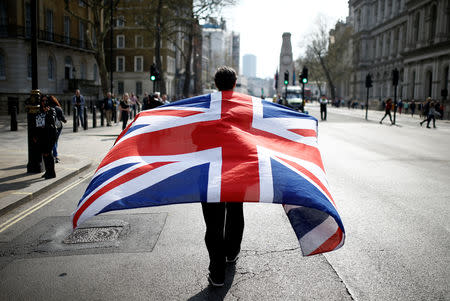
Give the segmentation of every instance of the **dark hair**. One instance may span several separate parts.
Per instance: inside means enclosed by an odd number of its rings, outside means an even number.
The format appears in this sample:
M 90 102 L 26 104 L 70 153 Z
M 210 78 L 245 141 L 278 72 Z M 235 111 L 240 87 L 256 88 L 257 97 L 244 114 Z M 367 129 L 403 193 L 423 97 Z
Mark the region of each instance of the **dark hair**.
M 217 70 L 214 77 L 215 84 L 219 91 L 230 90 L 234 88 L 236 83 L 237 77 L 236 71 L 232 68 L 227 66 L 222 66 L 217 69 Z

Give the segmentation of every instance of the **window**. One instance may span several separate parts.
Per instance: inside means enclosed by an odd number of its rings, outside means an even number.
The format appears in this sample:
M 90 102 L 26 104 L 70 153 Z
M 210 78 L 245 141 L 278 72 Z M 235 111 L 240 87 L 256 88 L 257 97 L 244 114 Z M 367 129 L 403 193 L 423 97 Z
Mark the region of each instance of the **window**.
M 118 16 L 116 24 L 117 27 L 124 27 L 125 25 L 125 20 L 123 16 Z
M 125 36 L 123 35 L 117 35 L 117 48 L 125 48 Z
M 64 63 L 65 65 L 64 69 L 65 79 L 72 79 L 73 77 L 73 73 L 72 60 L 70 56 L 66 56 L 65 59 Z
M 8 23 L 7 12 L 6 5 L 6 1 L 0 1 L 0 35 L 3 36 L 7 37 L 8 35 L 7 27 Z
M 134 59 L 134 71 L 137 72 L 142 72 L 143 70 L 143 56 L 135 56 Z
M 45 27 L 47 39 L 49 41 L 53 41 L 53 11 L 49 9 L 47 9 L 46 12 L 45 23 Z
M 85 25 L 84 23 L 80 21 L 79 24 L 79 47 L 81 48 L 85 48 Z
M 98 77 L 98 69 L 97 64 L 94 64 L 93 67 L 93 80 L 96 81 L 97 81 Z
M 431 9 L 431 18 L 430 23 L 431 21 L 430 28 L 430 41 L 433 43 L 436 35 L 437 18 L 437 14 L 436 5 L 433 5 Z
M 29 53 L 27 57 L 27 78 L 30 79 L 32 78 L 32 62 L 31 53 Z
M 6 79 L 6 59 L 4 54 L 0 52 L 0 80 L 2 80 Z
M 119 72 L 124 72 L 125 70 L 125 60 L 124 56 L 120 56 L 116 57 L 116 71 Z
M 70 17 L 68 16 L 64 16 L 64 41 L 66 44 L 70 44 Z
M 143 39 L 142 35 L 136 35 L 135 38 L 135 47 L 138 48 L 143 48 Z
M 143 25 L 143 19 L 142 15 L 136 15 L 135 18 L 135 24 L 140 26 Z
M 142 95 L 142 82 L 136 82 L 136 95 Z
M 54 61 L 53 57 L 49 56 L 48 59 L 48 78 L 49 80 L 53 80 L 54 78 L 54 72 L 55 70 Z
M 118 93 L 119 95 L 123 95 L 124 93 L 124 83 L 121 81 L 119 81 L 118 84 Z
M 85 7 L 86 6 L 85 1 L 86 0 L 79 0 L 78 2 L 80 7 Z
M 415 17 L 414 24 L 414 41 L 412 42 L 417 42 L 419 40 L 419 36 L 420 28 L 419 29 L 420 23 L 420 12 L 418 12 Z
M 82 79 L 86 79 L 86 64 L 85 62 L 81 62 L 80 67 L 81 71 L 80 69 L 80 78 Z
M 94 47 L 96 48 L 97 47 L 97 43 L 96 32 L 94 28 L 92 31 L 92 42 Z

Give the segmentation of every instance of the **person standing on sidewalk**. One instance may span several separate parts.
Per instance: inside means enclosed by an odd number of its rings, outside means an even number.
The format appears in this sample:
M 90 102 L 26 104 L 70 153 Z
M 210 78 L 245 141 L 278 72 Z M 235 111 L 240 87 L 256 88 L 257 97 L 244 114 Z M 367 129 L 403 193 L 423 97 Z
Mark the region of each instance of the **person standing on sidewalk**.
M 65 118 L 65 116 L 60 104 L 56 97 L 51 95 L 48 100 L 51 107 L 55 110 L 56 116 L 55 122 L 56 130 L 56 137 L 52 152 L 55 162 L 55 163 L 59 163 L 60 159 L 59 160 L 57 149 L 58 145 L 58 141 L 63 127 L 63 123 L 66 123 L 67 121 Z
M 412 118 L 414 114 L 416 109 L 416 104 L 414 98 L 411 102 L 409 107 L 410 107 L 411 112 L 411 116 Z
M 221 203 L 202 203 L 202 210 L 206 226 L 205 242 L 209 255 L 210 260 L 208 281 L 212 286 L 219 287 L 224 286 L 226 263 L 236 263 L 240 250 L 244 227 L 243 203 L 219 202 Z M 222 66 L 217 69 L 214 79 L 216 86 L 219 91 L 233 91 L 236 85 L 237 76 L 235 70 L 226 66 Z
M 130 108 L 129 97 L 128 93 L 125 93 L 123 96 L 122 100 L 121 100 L 119 105 L 119 109 L 121 113 L 121 119 L 123 124 L 122 126 L 122 130 L 124 130 L 126 128 L 130 113 L 131 109 Z
M 107 96 L 103 101 L 102 108 L 104 110 L 106 118 L 107 124 L 107 126 L 111 126 L 112 115 L 114 106 L 114 100 L 113 100 L 111 92 L 109 92 L 108 91 Z
M 37 144 L 40 153 L 42 154 L 45 167 L 45 173 L 41 176 L 46 179 L 55 178 L 56 176 L 54 167 L 55 163 L 54 159 L 52 155 L 52 149 L 56 141 L 56 128 L 55 124 L 56 120 L 56 112 L 54 108 L 50 107 L 49 102 L 49 96 L 43 95 L 40 100 L 39 112 L 36 116 L 36 125 L 35 132 L 33 138 Z
M 327 114 L 327 105 L 328 101 L 324 95 L 322 95 L 319 100 L 320 106 L 320 108 L 321 120 L 325 120 L 326 122 Z
M 80 91 L 78 88 L 75 92 L 75 94 L 72 99 L 72 105 L 77 108 L 77 123 L 79 118 L 80 122 L 80 123 L 83 128 L 84 128 L 84 114 L 85 100 L 83 95 L 81 95 Z
M 389 117 L 392 125 L 392 118 L 391 114 L 392 104 L 392 100 L 393 99 L 389 98 L 386 100 L 385 109 L 385 114 L 382 119 L 381 119 L 379 123 L 382 124 L 383 121 L 386 116 L 390 116 Z

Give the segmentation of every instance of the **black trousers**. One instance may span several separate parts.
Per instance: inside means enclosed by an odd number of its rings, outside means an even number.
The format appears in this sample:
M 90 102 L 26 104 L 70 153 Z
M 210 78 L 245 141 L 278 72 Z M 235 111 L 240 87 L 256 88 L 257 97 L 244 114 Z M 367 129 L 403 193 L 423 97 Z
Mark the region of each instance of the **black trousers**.
M 327 104 L 320 104 L 320 110 L 321 116 L 321 120 L 326 120 L 327 116 Z
M 205 242 L 209 255 L 210 261 L 209 270 L 214 279 L 223 280 L 225 275 L 226 258 L 234 258 L 239 254 L 244 228 L 243 203 L 202 203 L 203 214 L 206 226 Z

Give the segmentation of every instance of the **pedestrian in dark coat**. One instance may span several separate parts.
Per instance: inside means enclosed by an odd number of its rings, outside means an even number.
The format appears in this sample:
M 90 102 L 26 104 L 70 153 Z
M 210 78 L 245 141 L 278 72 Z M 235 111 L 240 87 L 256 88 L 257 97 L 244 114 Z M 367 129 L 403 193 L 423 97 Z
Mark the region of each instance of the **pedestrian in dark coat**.
M 427 122 L 429 117 L 429 113 L 431 101 L 431 97 L 428 97 L 426 100 L 426 102 L 423 107 L 422 110 L 422 115 L 425 116 L 425 119 L 420 122 L 420 124 L 422 127 L 423 123 Z
M 121 100 L 119 105 L 119 109 L 121 113 L 121 119 L 123 124 L 122 126 L 122 130 L 124 130 L 126 128 L 128 120 L 130 115 L 131 107 L 129 101 L 129 97 L 128 93 L 125 93 L 123 96 L 122 100 Z
M 36 126 L 35 131 L 33 137 L 38 147 L 39 152 L 42 154 L 46 172 L 41 176 L 46 179 L 55 178 L 56 176 L 54 167 L 55 163 L 52 154 L 52 150 L 54 145 L 56 141 L 56 110 L 49 105 L 49 96 L 45 95 L 41 96 L 39 112 L 36 116 Z
M 59 163 L 60 160 L 58 156 L 58 150 L 57 152 L 58 142 L 59 138 L 62 131 L 63 125 L 63 123 L 66 123 L 67 121 L 65 117 L 64 113 L 59 102 L 56 97 L 51 95 L 50 97 L 49 95 L 49 103 L 51 107 L 55 110 L 56 116 L 55 122 L 56 132 L 56 137 L 52 152 L 55 162 L 55 163 Z
M 412 118 L 414 114 L 416 109 L 416 104 L 414 100 L 413 99 L 410 105 L 411 113 Z

